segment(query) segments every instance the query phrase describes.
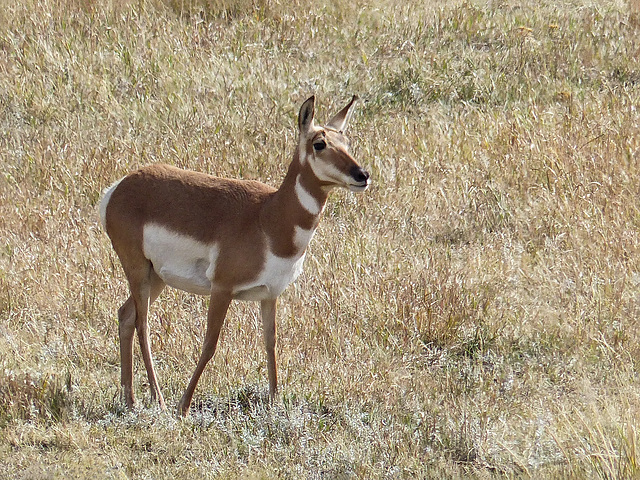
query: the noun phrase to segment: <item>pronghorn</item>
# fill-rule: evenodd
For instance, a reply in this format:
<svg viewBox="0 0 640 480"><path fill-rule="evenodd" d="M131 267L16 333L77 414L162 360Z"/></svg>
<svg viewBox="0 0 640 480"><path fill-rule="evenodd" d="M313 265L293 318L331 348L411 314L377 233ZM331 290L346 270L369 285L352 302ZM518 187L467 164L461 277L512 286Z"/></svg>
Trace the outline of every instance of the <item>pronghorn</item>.
<svg viewBox="0 0 640 480"><path fill-rule="evenodd" d="M99 206L101 221L120 260L130 288L130 296L118 310L122 390L127 407L132 408L135 402L132 385L133 367L133 335L136 330L149 381L151 398L165 408L153 364L149 341L148 308L166 285L197 294L210 295L206 332L201 355L191 379L178 405L179 416L188 413L196 385L207 363L214 355L220 331L232 299L259 301L266 347L270 401L274 400L277 392L276 341L276 299L301 273L307 247L317 227L329 193L335 187L343 187L359 193L369 186L369 173L360 167L348 151L349 142L344 135L356 96L323 127L314 125L315 99L313 95L302 104L298 117L299 141L286 175L279 189L256 181L227 179L159 164L144 167L126 176L106 189Z"/></svg>

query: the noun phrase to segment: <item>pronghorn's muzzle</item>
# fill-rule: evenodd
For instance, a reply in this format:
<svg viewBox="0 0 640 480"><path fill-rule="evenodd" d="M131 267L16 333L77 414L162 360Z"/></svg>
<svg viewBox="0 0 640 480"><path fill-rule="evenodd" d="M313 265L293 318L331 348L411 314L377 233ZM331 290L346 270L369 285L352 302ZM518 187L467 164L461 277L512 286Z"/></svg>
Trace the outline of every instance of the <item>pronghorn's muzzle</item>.
<svg viewBox="0 0 640 480"><path fill-rule="evenodd" d="M350 170L350 174L352 182L348 186L350 190L357 192L364 191L369 185L369 180L370 176L367 171L358 166L355 166Z"/></svg>

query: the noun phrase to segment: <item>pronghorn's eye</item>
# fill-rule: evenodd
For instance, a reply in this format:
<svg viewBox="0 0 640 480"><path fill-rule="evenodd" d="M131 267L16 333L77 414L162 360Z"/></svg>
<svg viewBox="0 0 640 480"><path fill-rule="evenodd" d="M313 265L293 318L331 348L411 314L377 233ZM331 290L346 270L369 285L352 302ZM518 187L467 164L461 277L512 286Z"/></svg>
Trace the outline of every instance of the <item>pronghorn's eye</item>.
<svg viewBox="0 0 640 480"><path fill-rule="evenodd" d="M319 151L323 150L326 146L326 142L323 140L319 140L313 144L314 150Z"/></svg>

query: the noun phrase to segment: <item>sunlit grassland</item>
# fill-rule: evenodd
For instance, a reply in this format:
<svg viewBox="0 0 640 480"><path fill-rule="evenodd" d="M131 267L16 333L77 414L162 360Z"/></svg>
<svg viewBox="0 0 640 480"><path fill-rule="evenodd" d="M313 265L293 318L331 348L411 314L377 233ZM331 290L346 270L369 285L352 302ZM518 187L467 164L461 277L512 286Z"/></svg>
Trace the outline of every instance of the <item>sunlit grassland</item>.
<svg viewBox="0 0 640 480"><path fill-rule="evenodd" d="M630 478L639 475L640 214L640 13L636 2L354 2L158 0L90 2L18 0L0 9L0 478ZM353 154L372 173L373 187L362 195L335 191L308 252L304 275L279 300L280 399L273 407L266 404L267 376L257 305L239 302L232 305L215 358L200 381L191 415L180 421L172 413L200 354L207 299L167 289L151 309L152 346L169 413L149 405L144 368L136 350L136 384L142 408L128 413L120 400L116 310L128 294L120 265L96 217L101 190L140 165L161 161L218 175L256 179L278 186L295 148L298 108L310 94L316 94L320 120L335 112L356 92L362 99L350 129Z"/></svg>

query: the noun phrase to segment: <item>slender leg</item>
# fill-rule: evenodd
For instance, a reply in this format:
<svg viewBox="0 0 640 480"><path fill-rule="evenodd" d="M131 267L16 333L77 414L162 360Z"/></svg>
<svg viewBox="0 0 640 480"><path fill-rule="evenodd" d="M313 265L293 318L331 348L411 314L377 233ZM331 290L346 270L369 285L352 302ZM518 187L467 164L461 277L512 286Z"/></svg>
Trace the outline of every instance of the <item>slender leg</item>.
<svg viewBox="0 0 640 480"><path fill-rule="evenodd" d="M141 307L136 323L136 327L141 351L147 374L150 387L151 401L153 402L157 401L162 409L166 409L164 400L159 386L152 359L149 335L148 316L148 311L150 303L156 299L164 287L164 283L162 281L152 269L150 272L150 281L149 296L141 299Z"/></svg>
<svg viewBox="0 0 640 480"><path fill-rule="evenodd" d="M132 294L120 308L118 312L119 320L119 331L121 362L121 383L123 391L123 395L128 408L133 408L135 401L132 384L133 372L133 336L138 324L137 320L139 316L136 312L136 302L133 294L134 288L131 287ZM151 272L151 279L150 295L146 295L146 302L143 297L140 301L145 305L145 313L148 309L148 305L158 297L165 285L154 272ZM139 338L144 358L144 353L143 340ZM154 397L153 389L154 385L150 378L150 383L152 390L152 397ZM143 287L139 287L134 290L147 290ZM162 406L164 402L160 394L160 402ZM148 333L145 340L148 347ZM154 386L157 390L157 379ZM147 348L149 355L150 359L150 349ZM144 315L146 325L146 312ZM135 283L130 283L130 285L135 285Z"/></svg>
<svg viewBox="0 0 640 480"><path fill-rule="evenodd" d="M263 332L267 356L267 360L269 383L269 391L270 401L274 402L277 392L277 370L275 349L276 345L276 299L271 300L265 300L261 302L261 312L263 327Z"/></svg>
<svg viewBox="0 0 640 480"><path fill-rule="evenodd" d="M214 290L212 290L208 312L207 327L202 352L196 368L188 385L178 405L177 411L179 416L184 416L188 413L194 392L200 377L210 359L212 358L215 352L221 328L232 298L230 292Z"/></svg>
<svg viewBox="0 0 640 480"><path fill-rule="evenodd" d="M123 395L128 408L133 408L135 401L132 387L133 367L133 336L135 329L135 322L136 316L134 298L130 296L120 308L118 312L119 322L119 333L121 366L121 384L123 391Z"/></svg>

